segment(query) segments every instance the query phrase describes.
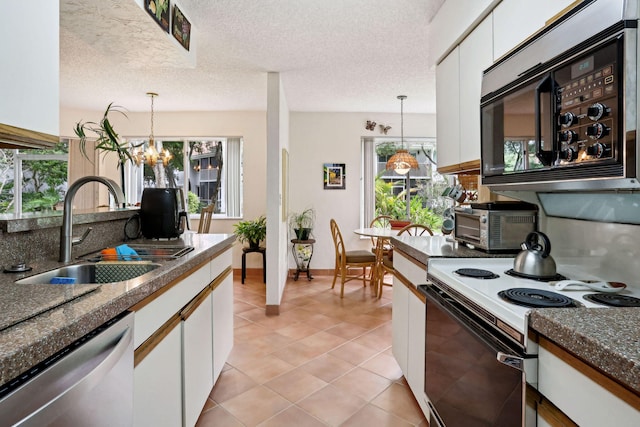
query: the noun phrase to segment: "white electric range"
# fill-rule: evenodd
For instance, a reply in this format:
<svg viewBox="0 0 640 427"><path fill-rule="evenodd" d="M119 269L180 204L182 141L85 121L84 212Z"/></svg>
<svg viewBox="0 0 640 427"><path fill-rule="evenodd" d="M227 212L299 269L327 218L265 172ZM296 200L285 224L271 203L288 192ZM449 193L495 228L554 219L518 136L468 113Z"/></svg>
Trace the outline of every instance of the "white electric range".
<svg viewBox="0 0 640 427"><path fill-rule="evenodd" d="M592 308L603 308L612 307L585 298L585 296L596 294L595 298L614 299L617 303L627 304L626 297L636 297L640 304L640 288L630 286L617 293L601 293L583 288L569 287L561 291L555 289L555 281L548 282L513 276L506 273L513 268L514 258L431 258L428 263L428 279L454 296L460 297L467 306L519 342L523 346L527 347L526 333L529 313L533 308L508 301L500 294L504 291L515 292L516 296L524 289L544 291L538 295L534 293L533 298L550 307L574 306ZM598 281L604 279L588 273L582 267L558 265L557 272L568 279ZM458 273L462 269L481 269L492 273L498 277L488 278L467 277ZM567 303L563 297L570 298ZM559 301L554 300L557 296Z"/></svg>

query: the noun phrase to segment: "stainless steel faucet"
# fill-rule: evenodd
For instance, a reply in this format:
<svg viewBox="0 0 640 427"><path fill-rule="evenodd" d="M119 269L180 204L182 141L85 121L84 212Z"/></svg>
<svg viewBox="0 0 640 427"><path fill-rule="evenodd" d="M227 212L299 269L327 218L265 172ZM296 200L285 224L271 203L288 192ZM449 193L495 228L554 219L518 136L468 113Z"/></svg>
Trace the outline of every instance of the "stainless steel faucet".
<svg viewBox="0 0 640 427"><path fill-rule="evenodd" d="M73 200L80 187L89 182L96 182L104 184L113 196L117 206L125 202L125 198L121 188L111 179L99 176L86 176L77 180L69 186L64 200L63 221L60 236L60 253L59 262L71 262L71 252L72 246L81 243L91 230L87 230L82 237L78 239L73 239L72 234Z"/></svg>

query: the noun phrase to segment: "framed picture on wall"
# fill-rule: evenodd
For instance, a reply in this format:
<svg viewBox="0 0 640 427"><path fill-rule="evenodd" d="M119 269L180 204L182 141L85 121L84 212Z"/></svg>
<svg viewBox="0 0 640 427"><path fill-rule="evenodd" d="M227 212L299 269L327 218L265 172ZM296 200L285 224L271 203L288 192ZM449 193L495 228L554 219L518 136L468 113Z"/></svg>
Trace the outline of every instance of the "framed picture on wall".
<svg viewBox="0 0 640 427"><path fill-rule="evenodd" d="M165 32L169 33L170 6L170 0L144 0L145 9Z"/></svg>
<svg viewBox="0 0 640 427"><path fill-rule="evenodd" d="M325 163L323 166L323 173L324 189L345 189L345 176L346 164L340 163Z"/></svg>
<svg viewBox="0 0 640 427"><path fill-rule="evenodd" d="M178 7L174 5L173 9L172 24L172 33L176 40L188 51L190 44L190 39L191 25L182 12Z"/></svg>

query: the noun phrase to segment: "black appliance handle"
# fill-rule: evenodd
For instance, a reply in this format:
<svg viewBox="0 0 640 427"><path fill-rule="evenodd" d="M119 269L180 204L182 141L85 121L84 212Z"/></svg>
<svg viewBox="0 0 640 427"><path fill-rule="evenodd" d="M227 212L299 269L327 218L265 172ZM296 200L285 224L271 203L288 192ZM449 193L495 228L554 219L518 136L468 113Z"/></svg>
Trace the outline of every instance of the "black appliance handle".
<svg viewBox="0 0 640 427"><path fill-rule="evenodd" d="M553 159L553 151L544 151L542 145L542 123L541 110L540 97L542 93L553 93L555 89L555 81L551 78L551 74L547 74L538 84L535 89L535 140L536 156L544 166L551 166Z"/></svg>

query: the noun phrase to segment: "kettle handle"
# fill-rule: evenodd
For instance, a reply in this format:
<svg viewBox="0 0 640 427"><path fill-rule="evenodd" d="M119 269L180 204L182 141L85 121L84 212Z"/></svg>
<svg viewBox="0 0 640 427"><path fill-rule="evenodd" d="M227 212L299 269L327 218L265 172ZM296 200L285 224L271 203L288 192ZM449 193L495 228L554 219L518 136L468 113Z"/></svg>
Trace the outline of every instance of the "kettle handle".
<svg viewBox="0 0 640 427"><path fill-rule="evenodd" d="M540 250L539 247L540 247L539 242L541 239L542 243L542 250L541 257L545 258L550 255L551 248L551 244L549 238L544 233L540 232L532 232L528 234L525 242L528 248L531 249Z"/></svg>

